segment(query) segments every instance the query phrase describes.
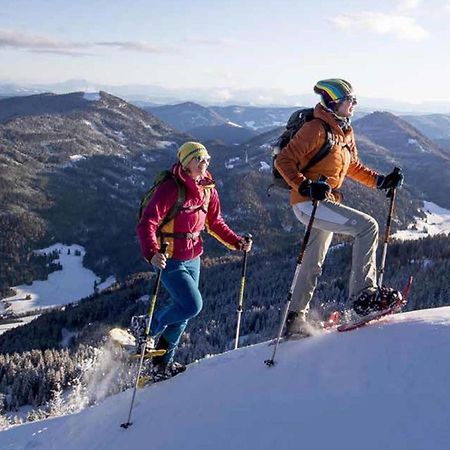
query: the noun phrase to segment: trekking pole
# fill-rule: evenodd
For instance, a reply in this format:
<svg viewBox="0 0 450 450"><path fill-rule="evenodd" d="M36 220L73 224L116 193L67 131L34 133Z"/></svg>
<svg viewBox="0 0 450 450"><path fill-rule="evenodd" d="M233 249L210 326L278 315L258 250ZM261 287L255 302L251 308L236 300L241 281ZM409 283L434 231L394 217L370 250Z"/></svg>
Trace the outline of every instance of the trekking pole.
<svg viewBox="0 0 450 450"><path fill-rule="evenodd" d="M383 247L380 265L379 269L378 282L378 287L381 287L383 281L387 250L391 228L391 223L394 211L394 206L396 194L396 188L390 188L386 196L390 198L389 212L388 213L385 231ZM400 173L401 169L395 166L394 171L396 173Z"/></svg>
<svg viewBox="0 0 450 450"><path fill-rule="evenodd" d="M280 324L277 337L272 356L272 358L264 361L267 366L271 367L275 365L275 357L280 340L283 329L285 324L291 301L293 293L296 283L298 275L303 259L306 248L308 243L316 212L319 203L318 199L313 202L313 207L309 222L307 227L301 248L300 253L298 257L294 276L288 293L287 300Z"/></svg>
<svg viewBox="0 0 450 450"><path fill-rule="evenodd" d="M244 251L243 263L242 270L240 290L237 311L237 323L235 341L235 345L234 349L236 350L239 345L239 339L240 331L241 319L243 308L243 304L245 284L246 267L247 263L247 258L248 252ZM246 243L250 242L252 235L247 233L244 237Z"/></svg>
<svg viewBox="0 0 450 450"><path fill-rule="evenodd" d="M141 353L140 357L138 370L133 391L131 403L127 420L126 422L119 425L126 430L132 423L130 421L137 389L138 387L139 381L144 359L148 337L150 332L150 328L160 284L162 272L162 269L159 269L157 275L156 281L154 287L151 301L148 313L148 321L145 332L145 339L141 347ZM165 241L160 249L160 253L165 254L167 250L169 244Z"/></svg>

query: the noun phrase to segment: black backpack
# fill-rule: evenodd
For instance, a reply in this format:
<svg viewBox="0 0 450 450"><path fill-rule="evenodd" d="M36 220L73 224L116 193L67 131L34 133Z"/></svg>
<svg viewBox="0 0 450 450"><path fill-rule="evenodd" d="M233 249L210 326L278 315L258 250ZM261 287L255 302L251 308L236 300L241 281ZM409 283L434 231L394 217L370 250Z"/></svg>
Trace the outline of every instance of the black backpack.
<svg viewBox="0 0 450 450"><path fill-rule="evenodd" d="M286 129L277 140L272 147L272 182L267 191L268 191L269 196L271 187L275 187L290 191L291 188L278 171L275 166L275 160L282 149L287 146L290 141L305 123L310 121L315 118L313 114L314 110L313 108L305 108L296 111L291 115L286 125ZM317 152L303 168L298 169L303 173L305 172L329 154L333 144L333 136L330 125L321 119L327 135L327 139L323 147L317 151Z"/></svg>

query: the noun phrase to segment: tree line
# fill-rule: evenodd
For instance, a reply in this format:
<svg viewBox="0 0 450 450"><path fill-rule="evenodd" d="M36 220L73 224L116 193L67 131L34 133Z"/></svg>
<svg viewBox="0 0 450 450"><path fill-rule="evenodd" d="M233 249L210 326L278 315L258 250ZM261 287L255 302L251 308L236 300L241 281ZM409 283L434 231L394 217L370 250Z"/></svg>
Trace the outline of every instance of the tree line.
<svg viewBox="0 0 450 450"><path fill-rule="evenodd" d="M46 313L27 325L9 331L0 337L0 380L1 392L8 391L8 398L4 400L4 410L13 410L27 403L39 408L51 401L56 386L65 389L80 376L79 367L92 358L93 349L104 349L106 331L114 326L127 327L132 315L147 313L148 297L154 277L153 273L139 273L99 294L94 294L78 303L66 306L63 310ZM205 306L201 314L191 321L183 337L177 356L178 360L188 363L210 354L216 354L232 348L236 324L236 308L240 285L242 254L230 253L221 257L203 257L201 288ZM247 278L241 329L242 345L249 345L269 339L275 335L294 271L301 238L300 234L297 239L291 241L291 249L249 254ZM411 274L415 279L406 310L413 310L449 305L450 284L448 278L450 267L450 237L442 235L416 241L396 242L389 246L385 278L385 284L401 289ZM331 311L350 309L347 299L347 282L350 270L351 246L345 244L330 250L311 306L312 314L318 320L324 319ZM65 331L74 334L67 348L61 348ZM169 299L163 288L157 302L163 304ZM117 392L114 382L110 392Z"/></svg>

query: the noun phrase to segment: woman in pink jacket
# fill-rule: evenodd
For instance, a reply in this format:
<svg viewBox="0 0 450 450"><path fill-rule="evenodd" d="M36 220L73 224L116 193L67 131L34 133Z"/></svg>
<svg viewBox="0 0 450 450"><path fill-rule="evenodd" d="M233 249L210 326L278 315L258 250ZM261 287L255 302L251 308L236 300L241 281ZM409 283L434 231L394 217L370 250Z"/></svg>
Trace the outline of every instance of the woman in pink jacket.
<svg viewBox="0 0 450 450"><path fill-rule="evenodd" d="M203 303L199 289L200 257L203 252L203 242L200 234L204 229L230 249L250 251L252 243L235 234L226 224L221 214L219 197L212 176L207 170L211 159L207 150L202 144L195 142L187 142L180 147L177 155L179 161L171 168L172 176L159 185L143 211L137 230L143 257L155 267L162 270L161 280L170 295L171 301L169 305L156 311L151 324L150 335L158 338L157 348L167 349L165 356L153 359L154 375L164 377L173 375L183 369L182 365L173 362L174 353L189 320L201 311ZM183 203L175 216L170 221L164 220L171 209L179 198L179 183L184 187L185 194ZM145 316L133 317L131 329L136 335L145 328ZM158 253L164 241L169 244L166 254Z"/></svg>

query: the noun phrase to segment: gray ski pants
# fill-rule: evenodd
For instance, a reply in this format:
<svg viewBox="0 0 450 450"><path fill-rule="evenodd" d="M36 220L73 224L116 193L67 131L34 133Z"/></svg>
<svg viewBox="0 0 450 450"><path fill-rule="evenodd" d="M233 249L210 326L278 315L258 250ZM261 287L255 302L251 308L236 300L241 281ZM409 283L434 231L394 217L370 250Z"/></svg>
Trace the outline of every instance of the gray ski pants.
<svg viewBox="0 0 450 450"><path fill-rule="evenodd" d="M349 283L349 298L353 297L366 288L376 286L376 251L378 243L378 225L374 218L359 211L343 205L328 201L322 201L318 206L309 240L294 288L290 310L298 312L301 318L305 319L317 282L322 270L323 263L332 239L334 232L352 236L354 240L352 252L352 264ZM312 212L312 202L303 202L293 205L293 210L298 220L307 226Z"/></svg>

